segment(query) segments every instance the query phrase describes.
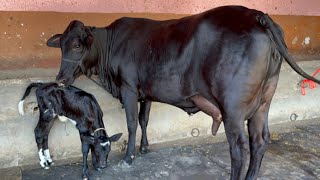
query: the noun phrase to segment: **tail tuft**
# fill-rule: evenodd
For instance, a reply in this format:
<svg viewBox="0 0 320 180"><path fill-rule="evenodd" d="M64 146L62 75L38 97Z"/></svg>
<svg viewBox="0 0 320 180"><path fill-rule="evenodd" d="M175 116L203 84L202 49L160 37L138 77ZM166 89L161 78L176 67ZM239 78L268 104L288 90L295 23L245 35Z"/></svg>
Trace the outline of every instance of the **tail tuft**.
<svg viewBox="0 0 320 180"><path fill-rule="evenodd" d="M24 114L24 100L21 100L18 104L18 110L20 115L23 116Z"/></svg>

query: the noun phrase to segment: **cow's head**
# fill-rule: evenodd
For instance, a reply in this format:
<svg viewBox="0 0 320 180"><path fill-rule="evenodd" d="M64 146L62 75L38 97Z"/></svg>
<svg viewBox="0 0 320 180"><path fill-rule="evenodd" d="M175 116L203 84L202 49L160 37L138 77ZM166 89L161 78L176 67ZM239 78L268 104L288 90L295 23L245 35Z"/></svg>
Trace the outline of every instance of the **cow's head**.
<svg viewBox="0 0 320 180"><path fill-rule="evenodd" d="M118 133L110 137L104 136L97 137L91 138L90 142L89 142L91 146L92 148L92 152L91 150L92 156L92 163L95 168L99 170L100 168L102 169L106 167L107 163L107 159L111 149L111 143L114 142L118 141L122 135L122 133ZM84 142L87 143L89 143L88 142Z"/></svg>
<svg viewBox="0 0 320 180"><path fill-rule="evenodd" d="M93 57L91 51L94 39L92 32L90 27L84 25L82 22L74 20L69 25L66 29L63 34L57 34L52 37L46 42L49 47L61 48L62 55L62 59L61 63L60 70L56 78L56 79L60 84L68 86L72 84L76 78L80 76L81 74L85 74L90 76L92 74L93 68L96 64L95 57Z"/></svg>

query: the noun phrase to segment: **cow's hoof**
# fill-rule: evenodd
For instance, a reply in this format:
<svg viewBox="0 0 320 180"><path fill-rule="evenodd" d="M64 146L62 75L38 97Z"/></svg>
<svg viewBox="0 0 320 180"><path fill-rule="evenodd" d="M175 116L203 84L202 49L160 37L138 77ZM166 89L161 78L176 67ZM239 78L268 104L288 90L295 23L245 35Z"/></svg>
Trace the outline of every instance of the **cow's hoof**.
<svg viewBox="0 0 320 180"><path fill-rule="evenodd" d="M45 166L44 169L47 170L49 169L49 166Z"/></svg>
<svg viewBox="0 0 320 180"><path fill-rule="evenodd" d="M54 165L54 162L52 160L51 162L47 161L48 165L50 166Z"/></svg>
<svg viewBox="0 0 320 180"><path fill-rule="evenodd" d="M149 148L147 147L149 146L144 146L146 147L140 147L139 151L140 151L141 154L146 154L150 152Z"/></svg>
<svg viewBox="0 0 320 180"><path fill-rule="evenodd" d="M131 167L130 164L125 161L126 160L121 160L118 165L119 167L124 168L130 168ZM132 163L132 162L131 161L131 163Z"/></svg>
<svg viewBox="0 0 320 180"><path fill-rule="evenodd" d="M97 167L94 168L94 169L99 172L101 173L102 171L102 169Z"/></svg>

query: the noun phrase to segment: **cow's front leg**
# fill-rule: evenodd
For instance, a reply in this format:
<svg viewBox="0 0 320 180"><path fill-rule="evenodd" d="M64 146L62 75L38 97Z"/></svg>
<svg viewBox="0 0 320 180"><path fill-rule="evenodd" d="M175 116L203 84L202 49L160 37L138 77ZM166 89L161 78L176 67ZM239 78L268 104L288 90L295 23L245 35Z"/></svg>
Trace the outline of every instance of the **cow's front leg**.
<svg viewBox="0 0 320 180"><path fill-rule="evenodd" d="M137 94L131 90L127 88L123 87L122 89L121 87L121 94L126 114L128 133L128 145L126 154L124 158L124 161L128 164L132 164L132 162L135 156L135 143L137 126L138 116L138 109Z"/></svg>
<svg viewBox="0 0 320 180"><path fill-rule="evenodd" d="M87 159L90 147L90 145L86 143L82 142L82 149L83 159L83 163L82 176L83 180L87 180L89 179L88 168Z"/></svg>
<svg viewBox="0 0 320 180"><path fill-rule="evenodd" d="M149 119L149 117L151 106L151 101L149 101L148 100L140 103L139 118L139 123L141 127L142 134L140 148L139 150L141 154L145 154L149 152L151 151L148 148L149 143L148 145L147 132L147 127Z"/></svg>

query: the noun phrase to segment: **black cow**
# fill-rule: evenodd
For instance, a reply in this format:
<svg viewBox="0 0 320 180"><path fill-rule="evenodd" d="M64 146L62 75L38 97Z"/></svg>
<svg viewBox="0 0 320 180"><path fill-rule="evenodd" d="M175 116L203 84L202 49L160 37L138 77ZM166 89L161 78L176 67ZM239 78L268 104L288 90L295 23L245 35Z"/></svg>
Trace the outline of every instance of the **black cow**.
<svg viewBox="0 0 320 180"><path fill-rule="evenodd" d="M94 96L82 90L72 86L62 87L55 83L31 83L27 88L19 104L19 112L22 116L24 114L23 107L24 99L29 95L32 88L37 87L36 94L39 110L39 121L34 131L40 160L40 165L47 170L52 162L48 147L48 136L55 119L57 117L62 121L69 121L75 125L79 131L82 146L83 160L83 179L88 179L88 174L87 157L90 149L91 149L92 163L95 169L100 171L100 168L105 168L108 155L110 151L111 143L116 141L121 137L122 133L117 134L110 137L107 135L102 118L103 114L98 103L94 97Z"/></svg>
<svg viewBox="0 0 320 180"><path fill-rule="evenodd" d="M122 18L115 21L105 28L98 28L86 26L80 21L72 21L63 33L55 35L48 40L47 46L61 48L62 52L62 60L59 73L56 77L57 81L67 86L73 83L76 78L83 74L90 76L94 74L98 75L102 85L115 97L119 98L125 109L129 134L128 146L124 161L131 164L135 153L135 142L138 119L142 130L142 135L140 151L143 153L148 152L148 144L146 130L152 100L181 108L188 113L204 112L213 118L212 134L216 134L218 127L223 120L228 141L230 146L231 162L231 179L244 179L246 155L250 148L250 164L246 175L246 179L257 179L259 168L269 140L268 119L269 106L277 85L282 60L285 59L296 72L306 78L319 82L300 69L288 53L284 40L282 29L265 13L239 6L224 6L207 11L203 13L173 20L157 21L141 18ZM248 120L249 142L244 131L244 120ZM140 102L140 110L138 114L138 102Z"/></svg>

